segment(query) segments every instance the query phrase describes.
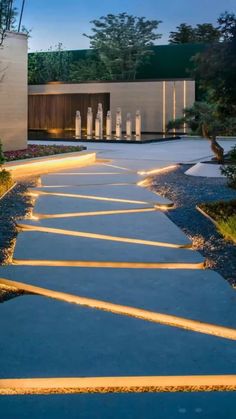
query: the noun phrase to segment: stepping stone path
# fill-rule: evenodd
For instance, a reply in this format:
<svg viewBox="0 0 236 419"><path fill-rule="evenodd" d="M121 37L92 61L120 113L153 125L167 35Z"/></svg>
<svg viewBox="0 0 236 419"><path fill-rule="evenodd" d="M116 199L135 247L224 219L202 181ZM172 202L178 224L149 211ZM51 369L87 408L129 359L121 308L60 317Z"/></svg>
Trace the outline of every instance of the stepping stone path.
<svg viewBox="0 0 236 419"><path fill-rule="evenodd" d="M139 171L139 160L123 159L109 162L101 162L85 168L75 168L41 176L41 186L28 191L35 197L34 211L31 217L19 221L19 232L11 265L0 267L0 283L17 287L26 293L1 305L0 325L2 338L0 345L0 407L3 419L46 418L118 418L152 419L203 418L235 418L236 360L236 294L219 274L204 268L204 259L198 252L193 250L191 242L184 234L165 214L165 209L175 204L145 188L143 181L153 167L153 161L146 161ZM163 162L157 167L164 168Z"/></svg>

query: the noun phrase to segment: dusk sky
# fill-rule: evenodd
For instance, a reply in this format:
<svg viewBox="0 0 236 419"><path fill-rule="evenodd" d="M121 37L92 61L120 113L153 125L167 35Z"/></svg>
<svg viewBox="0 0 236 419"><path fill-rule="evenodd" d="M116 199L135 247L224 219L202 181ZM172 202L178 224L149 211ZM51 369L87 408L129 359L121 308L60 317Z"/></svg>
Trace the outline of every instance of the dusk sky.
<svg viewBox="0 0 236 419"><path fill-rule="evenodd" d="M186 22L194 25L198 23L209 22L216 23L216 20L220 13L226 10L235 12L236 0L130 0L68 0L64 1L60 0L26 0L25 11L23 19L23 24L28 28L32 29L31 38L29 42L30 51L41 50L46 50L51 46L55 46L58 42L62 42L65 49L81 49L89 47L89 41L81 34L89 32L91 26L89 22L94 19L107 14L125 12L139 16L144 16L148 18L162 20L163 22L159 27L159 32L163 34L163 38L157 42L165 45L168 40L168 35L171 30L175 30L176 26L183 22ZM22 0L15 0L15 5L20 5Z"/></svg>

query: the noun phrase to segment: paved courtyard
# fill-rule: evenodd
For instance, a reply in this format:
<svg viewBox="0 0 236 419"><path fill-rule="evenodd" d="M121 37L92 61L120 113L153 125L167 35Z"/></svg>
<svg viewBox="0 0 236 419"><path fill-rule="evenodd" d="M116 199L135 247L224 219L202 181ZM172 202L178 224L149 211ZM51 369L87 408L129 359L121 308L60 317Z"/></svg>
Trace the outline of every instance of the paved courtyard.
<svg viewBox="0 0 236 419"><path fill-rule="evenodd" d="M210 158L209 143L201 140L184 140L165 143L143 145L89 144L88 149L97 151L98 164L81 168L76 167L41 176L41 185L29 191L35 198L34 212L30 218L19 221L20 232L18 236L11 265L0 267L0 276L5 284L16 286L27 293L1 305L0 325L2 333L0 348L0 409L3 419L44 418L115 418L156 419L203 418L208 419L235 418L236 394L227 390L236 389L236 293L219 274L204 268L204 258L192 248L191 240L165 215L165 209L174 203L148 190L143 182L151 171L180 163L191 163ZM235 142L224 140L224 146L227 151Z"/></svg>

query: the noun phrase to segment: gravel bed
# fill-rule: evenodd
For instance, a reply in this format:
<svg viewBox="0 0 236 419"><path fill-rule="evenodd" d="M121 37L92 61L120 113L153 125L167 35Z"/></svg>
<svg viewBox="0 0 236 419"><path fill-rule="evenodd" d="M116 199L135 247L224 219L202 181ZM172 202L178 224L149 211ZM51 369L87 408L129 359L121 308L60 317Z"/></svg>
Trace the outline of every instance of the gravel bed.
<svg viewBox="0 0 236 419"><path fill-rule="evenodd" d="M174 202L175 208L166 212L167 216L177 225L193 240L193 244L207 260L207 266L212 269L220 273L232 286L236 287L236 245L225 240L217 231L215 226L204 216L196 209L196 205L204 202L208 202L220 200L228 200L236 198L236 191L228 187L224 178L211 178L187 176L183 173L193 165L181 165L177 170L167 173L160 174L151 178L151 190L155 191L168 198Z"/></svg>
<svg viewBox="0 0 236 419"><path fill-rule="evenodd" d="M2 199L0 199L0 265L8 264L11 259L17 232L16 223L17 219L25 217L32 210L33 204L32 198L24 194L29 187L35 186L37 182L37 178L27 178L26 180L22 180ZM0 287L0 302L6 301L7 299L12 298L22 293L8 287Z"/></svg>

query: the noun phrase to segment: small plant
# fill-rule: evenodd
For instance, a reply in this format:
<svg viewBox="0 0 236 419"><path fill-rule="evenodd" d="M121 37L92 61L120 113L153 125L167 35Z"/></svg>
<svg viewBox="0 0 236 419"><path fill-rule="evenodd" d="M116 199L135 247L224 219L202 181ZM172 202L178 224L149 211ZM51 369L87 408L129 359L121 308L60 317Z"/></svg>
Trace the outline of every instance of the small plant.
<svg viewBox="0 0 236 419"><path fill-rule="evenodd" d="M228 201L220 201L204 203L199 205L199 207L213 219L216 223L217 228L220 233L228 240L236 242L236 199Z"/></svg>
<svg viewBox="0 0 236 419"><path fill-rule="evenodd" d="M226 220L227 221L222 220L218 222L218 229L222 235L228 239L233 241L236 242L236 216L234 215L230 217Z"/></svg>
<svg viewBox="0 0 236 419"><path fill-rule="evenodd" d="M5 157L2 148L2 144L0 140L0 197L10 189L14 183L10 172L2 168L5 162Z"/></svg>
<svg viewBox="0 0 236 419"><path fill-rule="evenodd" d="M228 155L231 161L236 162L236 146L234 146L230 151Z"/></svg>
<svg viewBox="0 0 236 419"><path fill-rule="evenodd" d="M0 198L5 193L12 187L13 183L14 183L10 172L4 169L0 171Z"/></svg>
<svg viewBox="0 0 236 419"><path fill-rule="evenodd" d="M2 147L2 143L0 139L0 170L2 170L2 166L4 165L5 161L4 153L3 152Z"/></svg>
<svg viewBox="0 0 236 419"><path fill-rule="evenodd" d="M224 166L221 166L221 172L225 177L226 175L227 180L227 184L232 188L236 189L236 165L228 165Z"/></svg>

